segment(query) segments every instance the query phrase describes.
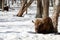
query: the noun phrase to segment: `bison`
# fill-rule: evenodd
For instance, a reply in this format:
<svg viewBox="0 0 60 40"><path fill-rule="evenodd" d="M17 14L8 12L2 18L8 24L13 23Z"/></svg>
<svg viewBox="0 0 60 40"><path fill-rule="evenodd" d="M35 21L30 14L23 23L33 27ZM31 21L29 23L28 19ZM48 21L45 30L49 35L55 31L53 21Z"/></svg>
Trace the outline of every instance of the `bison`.
<svg viewBox="0 0 60 40"><path fill-rule="evenodd" d="M35 32L40 33L54 33L54 27L52 21L50 17L45 17L47 18L36 18L35 23L33 20L32 22L34 23L35 27Z"/></svg>

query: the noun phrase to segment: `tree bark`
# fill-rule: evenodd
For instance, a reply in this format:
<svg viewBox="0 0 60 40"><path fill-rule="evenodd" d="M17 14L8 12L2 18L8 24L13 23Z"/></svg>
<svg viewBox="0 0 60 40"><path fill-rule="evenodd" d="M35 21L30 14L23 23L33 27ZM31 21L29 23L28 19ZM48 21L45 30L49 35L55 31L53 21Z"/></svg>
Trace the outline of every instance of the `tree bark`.
<svg viewBox="0 0 60 40"><path fill-rule="evenodd" d="M36 18L42 18L43 9L42 4L42 0L37 0L37 11Z"/></svg>
<svg viewBox="0 0 60 40"><path fill-rule="evenodd" d="M26 10L32 3L34 0L30 0L25 6L25 2L22 7L19 11L17 15L17 16L22 17L23 14Z"/></svg>
<svg viewBox="0 0 60 40"><path fill-rule="evenodd" d="M49 0L43 0L43 16L42 14L43 18L48 17L49 17Z"/></svg>
<svg viewBox="0 0 60 40"><path fill-rule="evenodd" d="M4 11L4 0L2 0L2 11Z"/></svg>
<svg viewBox="0 0 60 40"><path fill-rule="evenodd" d="M14 2L14 1L15 0L12 0L12 6Z"/></svg>
<svg viewBox="0 0 60 40"><path fill-rule="evenodd" d="M51 0L51 5L53 8L53 0Z"/></svg>
<svg viewBox="0 0 60 40"><path fill-rule="evenodd" d="M26 5L28 0L23 0L23 1L24 4L21 5L28 6ZM26 8L26 15L27 13L27 6Z"/></svg>
<svg viewBox="0 0 60 40"><path fill-rule="evenodd" d="M58 32L57 25L58 27L58 23L59 11L59 6L60 4L58 3L56 4L54 4L54 12L52 16L53 16L52 19L54 27L54 31L57 32ZM60 0L56 0L55 3L58 1Z"/></svg>
<svg viewBox="0 0 60 40"><path fill-rule="evenodd" d="M2 10L2 0L0 0L0 7Z"/></svg>

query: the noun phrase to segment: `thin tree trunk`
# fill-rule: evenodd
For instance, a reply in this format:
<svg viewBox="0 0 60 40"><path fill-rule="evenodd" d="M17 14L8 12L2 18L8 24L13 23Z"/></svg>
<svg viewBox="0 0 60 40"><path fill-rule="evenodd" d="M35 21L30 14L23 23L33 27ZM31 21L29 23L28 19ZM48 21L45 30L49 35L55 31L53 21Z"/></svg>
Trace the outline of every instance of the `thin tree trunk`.
<svg viewBox="0 0 60 40"><path fill-rule="evenodd" d="M20 3L22 7L22 0L20 0L21 3Z"/></svg>
<svg viewBox="0 0 60 40"><path fill-rule="evenodd" d="M53 0L51 0L51 5L53 8Z"/></svg>
<svg viewBox="0 0 60 40"><path fill-rule="evenodd" d="M42 0L37 0L37 11L36 18L42 18L43 9L42 4Z"/></svg>
<svg viewBox="0 0 60 40"><path fill-rule="evenodd" d="M54 17L52 19L54 27L55 28L54 31L57 32L58 32L57 25L58 27L58 23L59 11L59 3L58 3L54 5L54 12L52 16ZM58 1L60 0L56 0L55 3Z"/></svg>
<svg viewBox="0 0 60 40"><path fill-rule="evenodd" d="M26 6L26 15L28 11L27 7ZM27 1L29 0L26 0L26 3L27 5Z"/></svg>
<svg viewBox="0 0 60 40"><path fill-rule="evenodd" d="M32 3L34 0L30 0L26 5L27 6L23 6L26 4L24 3L22 7L19 11L17 15L18 16L22 17L23 14L26 10ZM27 7L27 8L26 9L26 7Z"/></svg>
<svg viewBox="0 0 60 40"><path fill-rule="evenodd" d="M15 0L12 0L12 6L14 2L14 1Z"/></svg>
<svg viewBox="0 0 60 40"><path fill-rule="evenodd" d="M42 14L43 18L48 17L49 17L49 0L43 0L43 16Z"/></svg>
<svg viewBox="0 0 60 40"><path fill-rule="evenodd" d="M15 2L16 4L16 0L14 0Z"/></svg>
<svg viewBox="0 0 60 40"><path fill-rule="evenodd" d="M23 4L21 4L25 6L23 7L27 6L28 5L26 5L28 0L23 0ZM27 7L26 8L26 15L27 13Z"/></svg>
<svg viewBox="0 0 60 40"><path fill-rule="evenodd" d="M4 0L2 0L2 11L4 11Z"/></svg>

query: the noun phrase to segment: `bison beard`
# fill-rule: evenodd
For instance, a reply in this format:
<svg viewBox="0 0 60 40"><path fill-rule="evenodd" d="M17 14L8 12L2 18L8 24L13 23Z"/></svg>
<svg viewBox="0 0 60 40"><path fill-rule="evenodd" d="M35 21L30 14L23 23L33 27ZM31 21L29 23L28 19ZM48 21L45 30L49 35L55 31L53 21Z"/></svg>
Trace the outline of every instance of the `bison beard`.
<svg viewBox="0 0 60 40"><path fill-rule="evenodd" d="M50 17L46 17L48 18L37 18L34 23L35 25L35 32L40 33L53 33L54 31L54 29L52 21Z"/></svg>

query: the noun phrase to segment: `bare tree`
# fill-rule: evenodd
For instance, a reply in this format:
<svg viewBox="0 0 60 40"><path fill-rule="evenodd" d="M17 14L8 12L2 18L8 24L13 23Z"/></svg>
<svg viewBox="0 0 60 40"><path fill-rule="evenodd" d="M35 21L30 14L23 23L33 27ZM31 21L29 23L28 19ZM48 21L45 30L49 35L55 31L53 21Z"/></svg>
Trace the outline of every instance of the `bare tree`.
<svg viewBox="0 0 60 40"><path fill-rule="evenodd" d="M2 0L0 0L0 8L2 8Z"/></svg>
<svg viewBox="0 0 60 40"><path fill-rule="evenodd" d="M14 2L14 1L15 0L12 0L12 6Z"/></svg>
<svg viewBox="0 0 60 40"><path fill-rule="evenodd" d="M4 11L4 0L2 0L2 11Z"/></svg>
<svg viewBox="0 0 60 40"><path fill-rule="evenodd" d="M43 0L43 18L48 17L49 17L49 0Z"/></svg>
<svg viewBox="0 0 60 40"><path fill-rule="evenodd" d="M42 0L37 0L37 11L36 18L42 18L43 9L42 4Z"/></svg>
<svg viewBox="0 0 60 40"><path fill-rule="evenodd" d="M37 18L48 17L49 15L49 0L37 0L37 11L36 18L39 17Z"/></svg>
<svg viewBox="0 0 60 40"><path fill-rule="evenodd" d="M34 0L30 0L27 4L24 3L22 7L19 11L17 15L17 16L22 17L23 14L26 10L32 3Z"/></svg>
<svg viewBox="0 0 60 40"><path fill-rule="evenodd" d="M50 0L51 4L52 8L53 6L53 1L55 0Z"/></svg>
<svg viewBox="0 0 60 40"><path fill-rule="evenodd" d="M54 6L54 12L52 18L53 23L55 30L55 32L59 31L57 29L58 23L59 11L60 10L59 7L60 3L59 5L59 0L56 0ZM57 1L57 5L56 3Z"/></svg>
<svg viewBox="0 0 60 40"><path fill-rule="evenodd" d="M28 0L23 0L22 4L23 3L22 5L26 6ZM26 8L26 15L27 13L27 6Z"/></svg>

